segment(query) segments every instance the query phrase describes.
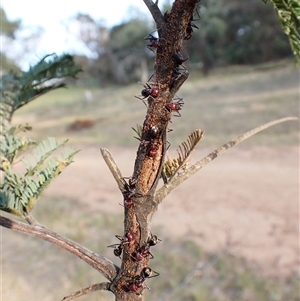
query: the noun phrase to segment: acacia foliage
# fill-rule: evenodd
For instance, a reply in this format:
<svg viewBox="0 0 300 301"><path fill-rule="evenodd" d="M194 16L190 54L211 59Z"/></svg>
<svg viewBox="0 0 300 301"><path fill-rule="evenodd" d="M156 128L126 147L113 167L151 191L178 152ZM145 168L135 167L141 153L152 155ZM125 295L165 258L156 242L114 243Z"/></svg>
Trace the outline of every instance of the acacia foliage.
<svg viewBox="0 0 300 301"><path fill-rule="evenodd" d="M26 72L10 72L2 76L0 84L1 99L0 106L0 171L4 174L0 186L0 210L27 218L42 193L57 176L70 164L77 150L64 150L60 158L52 156L53 152L65 144L66 141L58 142L54 137L49 137L39 143L27 137L24 133L32 129L28 124L15 126L11 124L12 117L16 110L27 104L38 97L52 90L66 86L63 80L67 77L76 77L81 68L74 64L73 57L67 54L60 56L52 55L44 56L37 64L33 66ZM22 174L14 171L14 164L21 158L26 171ZM24 153L33 148L33 152L24 156Z"/></svg>

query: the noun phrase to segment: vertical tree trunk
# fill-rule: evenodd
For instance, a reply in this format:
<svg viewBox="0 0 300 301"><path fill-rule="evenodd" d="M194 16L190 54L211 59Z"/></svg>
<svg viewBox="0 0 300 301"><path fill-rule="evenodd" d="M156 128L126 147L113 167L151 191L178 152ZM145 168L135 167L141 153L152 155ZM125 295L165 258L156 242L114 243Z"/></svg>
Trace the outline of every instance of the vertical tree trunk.
<svg viewBox="0 0 300 301"><path fill-rule="evenodd" d="M145 85L145 93L148 105L147 113L142 128L141 140L138 150L132 177L126 181L124 179L122 191L124 199L124 235L121 242L123 256L120 272L110 285L110 290L116 295L116 300L135 301L142 301L147 278L152 274L149 266L150 248L154 246L152 242L151 223L152 217L157 209L159 203L155 198L155 191L160 178L165 155L167 148L167 135L168 125L171 119L171 110L167 109L173 101L175 94L188 77L188 71L182 66L183 60L180 52L183 46L183 41L190 39L193 31L192 26L194 8L200 0L175 0L170 13L161 14L157 4L150 0L144 0L155 20L159 38L157 39L149 35L149 41L156 50L155 67L151 82ZM127 241L128 236L132 237L131 241Z"/></svg>

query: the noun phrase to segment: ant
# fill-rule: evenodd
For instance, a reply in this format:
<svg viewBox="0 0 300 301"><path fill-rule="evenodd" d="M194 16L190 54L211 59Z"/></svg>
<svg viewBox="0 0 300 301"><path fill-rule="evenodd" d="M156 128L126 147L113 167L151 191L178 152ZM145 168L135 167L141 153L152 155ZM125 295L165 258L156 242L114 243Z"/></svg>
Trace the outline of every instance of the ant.
<svg viewBox="0 0 300 301"><path fill-rule="evenodd" d="M136 184L137 180L131 177L130 176L128 183L125 180L125 178L123 178L124 182L124 189L122 192L122 193L124 197L124 205L127 209L131 208L134 203L133 201L133 197L142 197L143 195L139 193L136 192Z"/></svg>
<svg viewBox="0 0 300 301"><path fill-rule="evenodd" d="M149 40L150 44L148 45L147 46L148 49L154 52L153 49L154 47L155 49L158 48L160 45L159 38L156 37L151 34L153 33L149 33L144 39L145 40Z"/></svg>
<svg viewBox="0 0 300 301"><path fill-rule="evenodd" d="M157 137L158 135L158 128L156 126L152 126L150 130L150 135L152 139L153 137L153 139Z"/></svg>
<svg viewBox="0 0 300 301"><path fill-rule="evenodd" d="M181 65L178 66L174 68L173 79L176 80L183 72L187 72L187 70L185 66Z"/></svg>
<svg viewBox="0 0 300 301"><path fill-rule="evenodd" d="M134 253L133 257L136 261L140 261L142 260L149 255L149 259L154 259L154 257L152 253L150 251L150 246L147 244L146 244L143 246L138 248Z"/></svg>
<svg viewBox="0 0 300 301"><path fill-rule="evenodd" d="M153 158L154 157L156 156L157 152L159 149L159 144L157 140L158 139L151 139L150 142L150 146L148 152L148 156Z"/></svg>
<svg viewBox="0 0 300 301"><path fill-rule="evenodd" d="M144 258L149 255L150 256L149 259L153 259L154 257L150 251L150 247L154 246L161 241L156 235L152 235L151 233L151 236L145 244L137 249L134 254L134 257L133 257L136 261L140 261Z"/></svg>
<svg viewBox="0 0 300 301"><path fill-rule="evenodd" d="M144 88L141 92L141 94L144 98L144 99L150 96L154 97L155 99L159 94L159 89L156 87L151 87L147 82L144 86Z"/></svg>
<svg viewBox="0 0 300 301"><path fill-rule="evenodd" d="M183 59L183 56L179 53L177 53L174 55L175 61L177 65L178 66L182 65L187 59L188 61L188 57L185 59ZM183 65L182 67L185 69L186 69Z"/></svg>
<svg viewBox="0 0 300 301"><path fill-rule="evenodd" d="M140 288L143 288L144 284L150 291L150 288L145 284L145 280L148 279L158 276L159 276L159 273L154 271L149 267L145 267L141 272L141 274L134 277L133 282L129 284L128 288L130 292L136 293L139 295L138 293L137 293ZM155 275L152 275L153 274Z"/></svg>
<svg viewBox="0 0 300 301"><path fill-rule="evenodd" d="M193 31L193 27L197 29L198 29L200 28L191 22L199 20L197 19L193 19L193 17L192 15L186 29L186 33L184 37L184 40L189 40L192 36Z"/></svg>
<svg viewBox="0 0 300 301"><path fill-rule="evenodd" d="M184 104L183 98L177 98L173 100L178 100L175 102L170 102L170 103L166 105L166 109L170 112L175 112L178 114L173 116L180 117L181 117L181 115L179 111L180 109L181 111L182 107Z"/></svg>
<svg viewBox="0 0 300 301"><path fill-rule="evenodd" d="M135 190L136 180L131 178L130 177L128 183L126 182L124 178L123 177L125 184L124 182L124 187L125 191L122 192L124 197L124 206L128 209L133 205L133 201L132 199L135 194Z"/></svg>
<svg viewBox="0 0 300 301"><path fill-rule="evenodd" d="M129 232L125 234L126 235L122 237L118 235L116 235L114 236L120 240L120 242L119 244L115 244L107 246L108 247L114 247L114 255L120 258L121 255L125 244L129 244L132 240L133 242L133 235Z"/></svg>
<svg viewBox="0 0 300 301"><path fill-rule="evenodd" d="M144 86L144 88L141 92L141 96L134 96L137 98L143 101L146 106L147 106L144 100L150 96L153 96L151 97L156 98L159 94L159 89L156 87L151 87L147 82Z"/></svg>

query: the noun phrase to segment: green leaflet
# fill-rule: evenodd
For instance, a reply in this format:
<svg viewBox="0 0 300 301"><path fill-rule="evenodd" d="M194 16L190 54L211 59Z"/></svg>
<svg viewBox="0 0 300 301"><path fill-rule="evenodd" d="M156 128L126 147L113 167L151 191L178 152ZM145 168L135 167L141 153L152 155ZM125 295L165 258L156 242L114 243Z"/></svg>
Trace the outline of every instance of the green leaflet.
<svg viewBox="0 0 300 301"><path fill-rule="evenodd" d="M37 97L44 94L49 91L65 86L63 79L68 76L74 77L82 69L74 64L73 57L67 54L59 56L52 54L44 57L34 66L27 72L15 73L8 73L1 77L0 88L1 93L0 104L0 171L2 171L0 186L0 210L24 217L32 210L42 193L49 185L68 165L72 163L74 155L79 151L77 150L67 149L62 153L60 158L53 156L54 152L59 148L65 145L66 141L58 142L54 137L49 137L38 144L33 140L25 136L19 136L22 133L32 129L28 124L15 127L10 124L14 111L28 103ZM26 170L23 174L16 173L13 169L13 165L18 157L33 147L35 147L31 154L27 154L22 160Z"/></svg>
<svg viewBox="0 0 300 301"><path fill-rule="evenodd" d="M75 78L77 74L81 71L81 68L74 64L73 56L66 54L59 56L52 54L44 57L35 65L30 68L28 72L16 73L8 73L1 77L0 88L1 93L0 112L0 116L6 121L10 122L14 111L38 97L50 91L58 88L65 87L63 80L66 77L71 77Z"/></svg>
<svg viewBox="0 0 300 301"><path fill-rule="evenodd" d="M52 140L55 138L48 138L41 143L37 148L38 148L37 152L44 152L40 154L40 160L32 166L28 165L26 169L31 171L29 176L27 172L22 176L14 172L9 168L5 173L3 181L0 186L0 209L23 217L33 209L38 199L42 193L49 185L66 167L72 163L74 155L79 151L77 150L65 150L60 159L53 157L48 160L46 160L57 148L64 144ZM27 160L27 165L30 164L30 160ZM52 146L56 144L56 148Z"/></svg>
<svg viewBox="0 0 300 301"><path fill-rule="evenodd" d="M40 143L37 146L34 150L35 155L36 159L34 157L30 157L28 156L22 160L23 163L27 170L25 176L32 176L42 165L45 161L55 150L64 145L67 141L67 140L60 142L56 141L54 137L48 137L48 138L44 140Z"/></svg>
<svg viewBox="0 0 300 301"><path fill-rule="evenodd" d="M8 126L1 128L0 139L0 149L1 151L0 156L1 161L0 170L4 170L8 168L2 165L3 161L9 162L9 164L13 164L11 163L24 152L36 145L36 142L33 140L24 136L19 138L16 134L21 130L21 126L16 128ZM28 126L25 126L24 129L28 128Z"/></svg>
<svg viewBox="0 0 300 301"><path fill-rule="evenodd" d="M295 56L298 63L300 63L300 4L299 0L269 0L272 3L276 11L283 30L288 37L293 52ZM266 3L268 0L261 0Z"/></svg>

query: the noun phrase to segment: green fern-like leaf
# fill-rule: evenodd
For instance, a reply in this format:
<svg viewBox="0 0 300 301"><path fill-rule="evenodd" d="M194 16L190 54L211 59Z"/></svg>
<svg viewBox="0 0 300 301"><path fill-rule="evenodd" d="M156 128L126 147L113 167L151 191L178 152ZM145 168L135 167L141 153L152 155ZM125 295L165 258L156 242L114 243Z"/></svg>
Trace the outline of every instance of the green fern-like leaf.
<svg viewBox="0 0 300 301"><path fill-rule="evenodd" d="M40 153L40 160L33 167L29 167L30 175L26 172L24 176L21 176L10 169L6 170L3 182L0 186L0 210L6 211L23 217L30 213L43 192L56 177L69 165L73 162L73 157L79 151L70 149L63 152L60 159L54 157L45 162L45 157ZM48 147L52 148L51 154L62 144L52 141L48 146ZM47 158L49 157L50 150L47 151L47 142L42 145L45 147L43 151ZM58 147L52 147L55 143ZM39 147L39 152L41 151L41 147ZM27 160L27 164L31 161Z"/></svg>
<svg viewBox="0 0 300 301"><path fill-rule="evenodd" d="M37 146L34 150L35 156L35 158L27 156L27 158L22 159L24 166L25 166L27 171L25 175L26 176L32 176L52 153L67 142L67 140L60 142L58 142L55 138L51 137L48 137L48 138L44 140L40 143Z"/></svg>
<svg viewBox="0 0 300 301"><path fill-rule="evenodd" d="M142 130L142 126L138 124L137 123L136 128L132 127L132 130L138 135L133 137L141 142Z"/></svg>
<svg viewBox="0 0 300 301"><path fill-rule="evenodd" d="M19 130L20 132L20 127L15 128L7 126L7 130L3 129L2 127L3 132L1 134L0 132L0 137L1 161L7 161L11 163L24 152L31 148L32 146L37 145L35 141L27 137L23 136L24 137L19 137L15 135ZM0 170L4 170L1 163Z"/></svg>
<svg viewBox="0 0 300 301"><path fill-rule="evenodd" d="M276 11L283 30L288 37L290 42L291 48L295 56L297 62L300 63L300 4L299 0L269 0L273 4L274 8ZM266 3L268 0L261 0Z"/></svg>
<svg viewBox="0 0 300 301"><path fill-rule="evenodd" d="M37 145L35 141L25 136L20 136L20 132L25 132L31 129L29 125L17 126L13 126L10 124L14 111L41 95L51 90L65 86L62 80L68 76L74 77L82 69L74 64L72 56L66 54L61 56L57 56L52 54L44 57L34 66L28 72L14 73L9 73L1 77L0 88L1 95L0 104L0 170L3 172L0 184L0 210L6 211L24 217L26 217L34 207L41 194L49 185L73 160L74 156L79 150L65 150L62 154L60 159L54 156L55 151L64 145L67 141L58 142L52 137L46 139ZM13 171L13 165L18 157L33 146L37 146L33 149L33 154L27 155L22 161L27 171L21 175Z"/></svg>
<svg viewBox="0 0 300 301"><path fill-rule="evenodd" d="M178 170L186 168L187 162L192 153L195 149L197 145L200 141L203 136L204 132L203 130L197 129L189 135L188 139L182 143L177 151L178 155L178 157L174 159L172 158L168 158L166 162L164 163L161 176L162 176L164 183L166 183L177 174Z"/></svg>
<svg viewBox="0 0 300 301"><path fill-rule="evenodd" d="M67 77L75 77L81 70L81 68L75 65L71 55L65 54L58 56L52 54L44 57L34 66L30 68L28 72L16 73L9 73L2 76L0 84L1 97L0 108L0 117L9 122L10 122L14 111L23 106L37 97L42 95L50 91L61 87L65 87L63 80Z"/></svg>

